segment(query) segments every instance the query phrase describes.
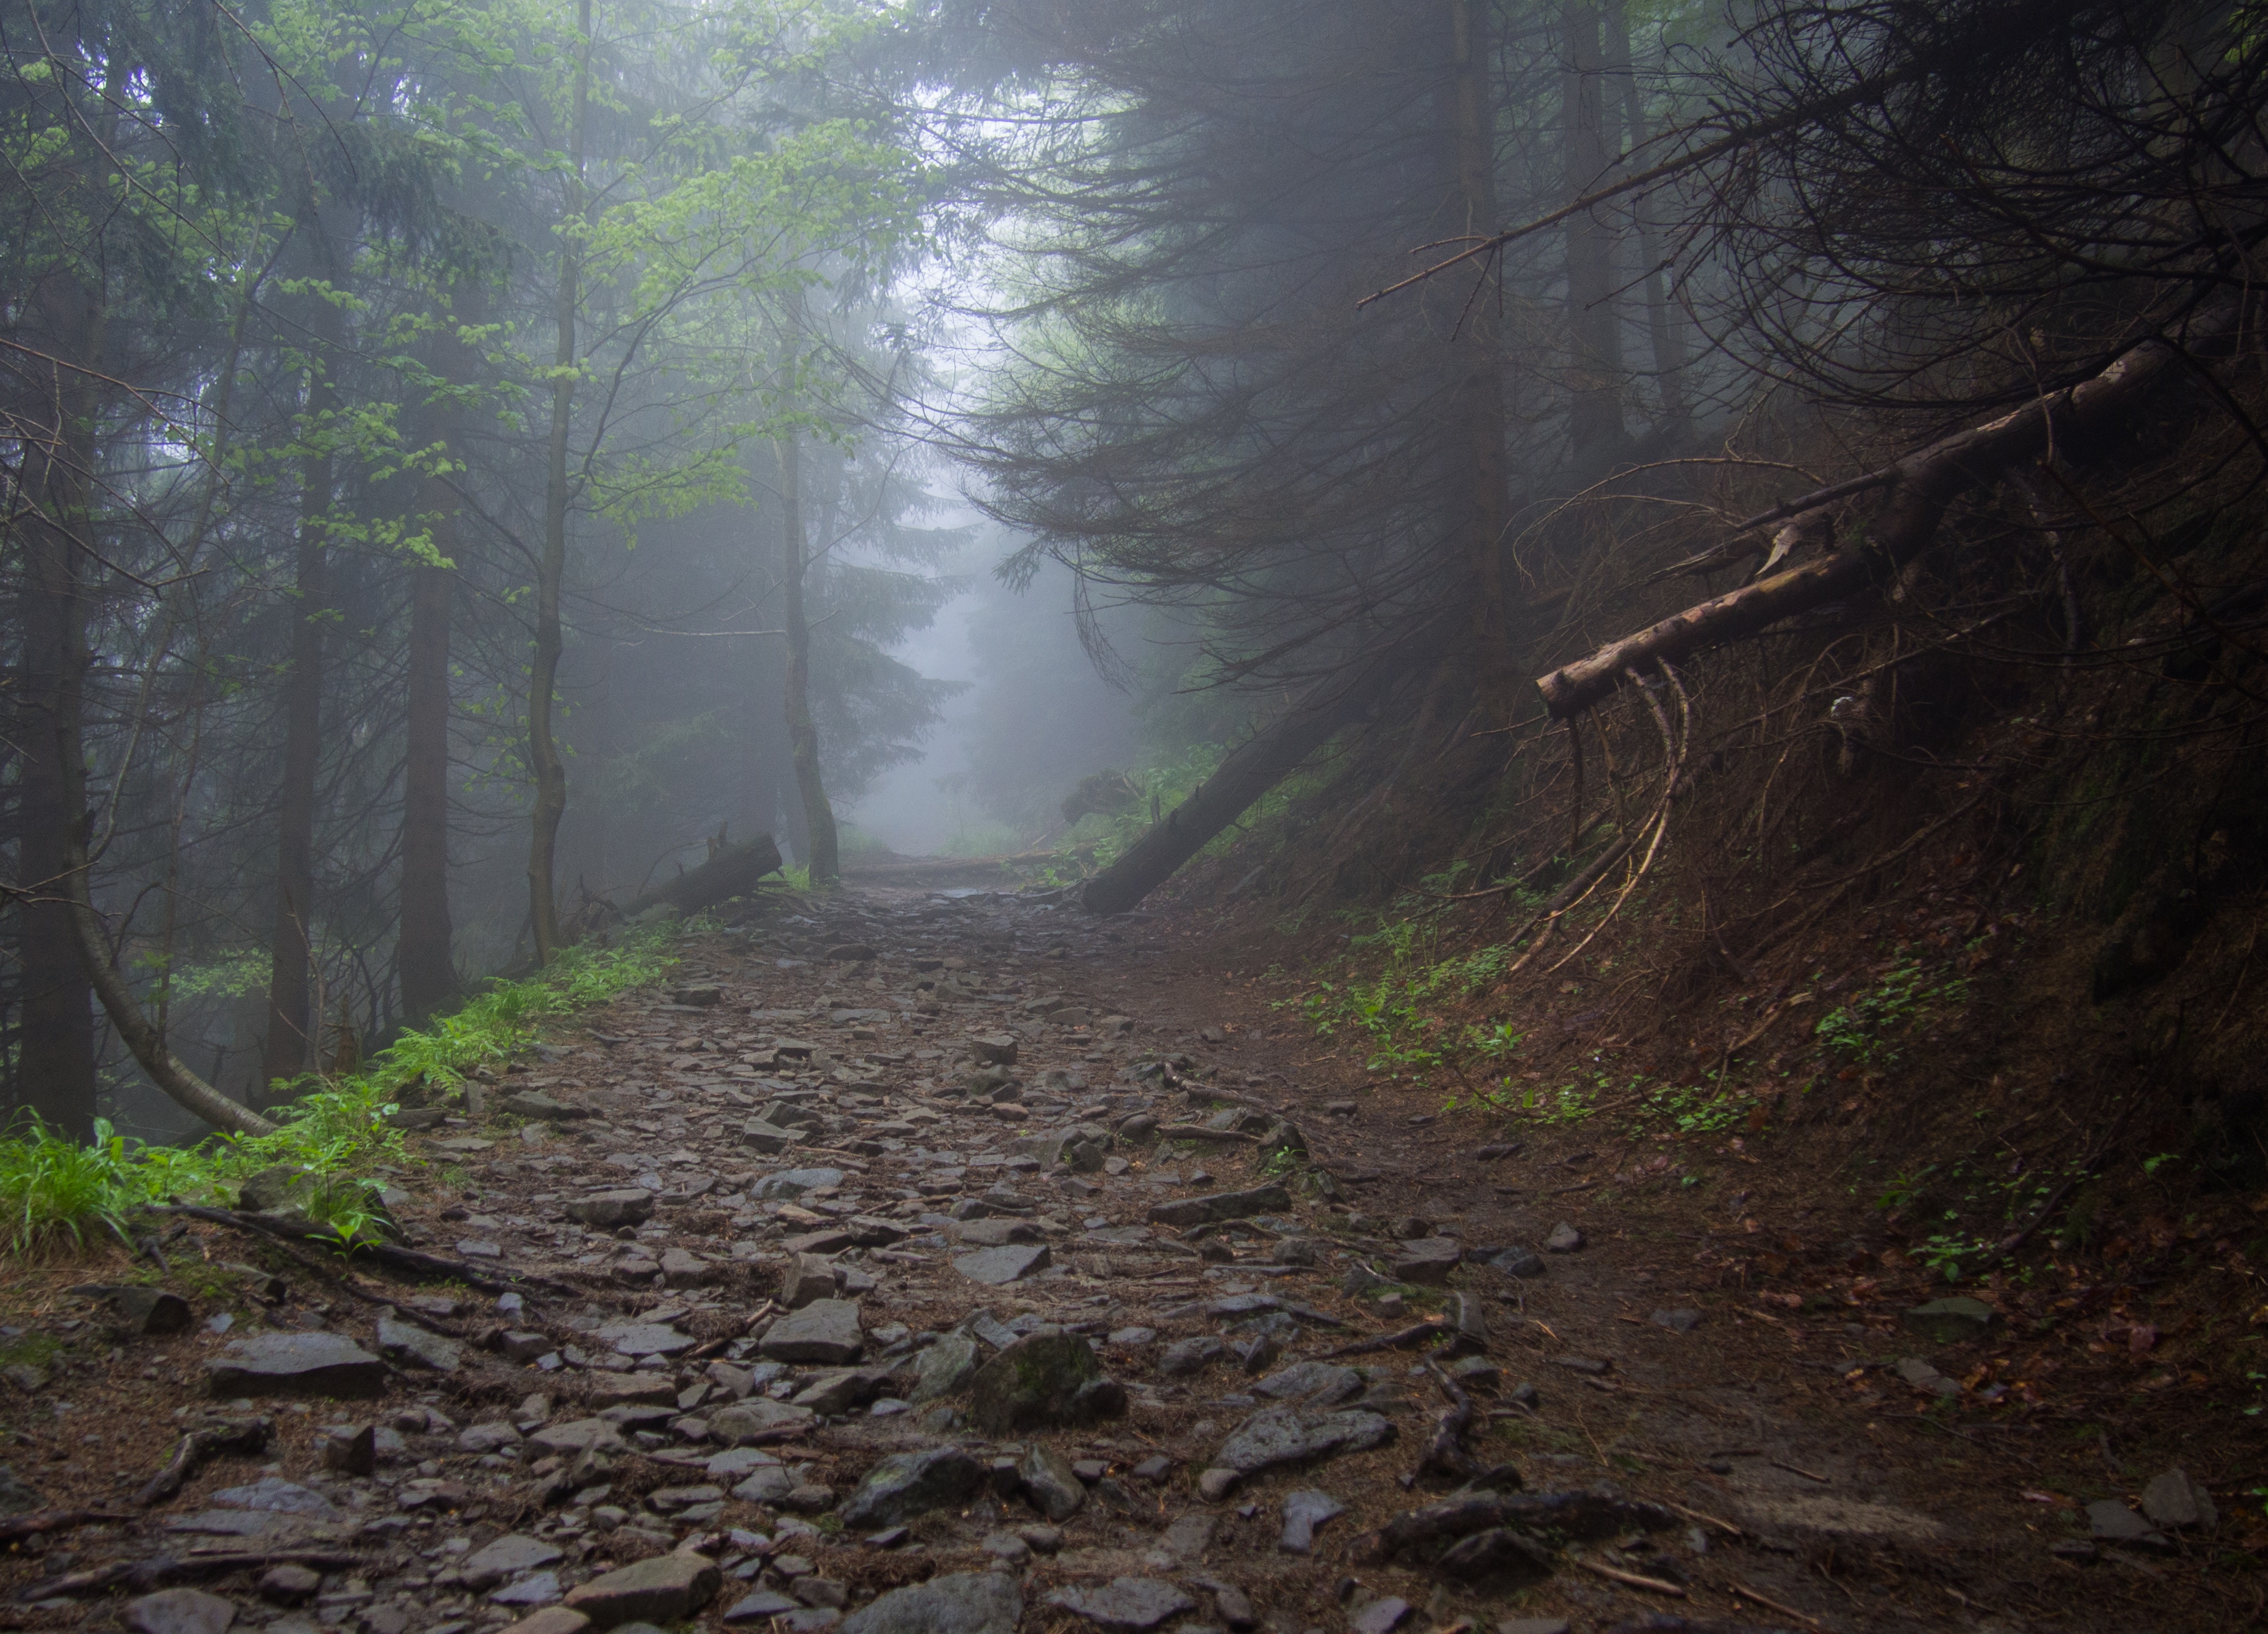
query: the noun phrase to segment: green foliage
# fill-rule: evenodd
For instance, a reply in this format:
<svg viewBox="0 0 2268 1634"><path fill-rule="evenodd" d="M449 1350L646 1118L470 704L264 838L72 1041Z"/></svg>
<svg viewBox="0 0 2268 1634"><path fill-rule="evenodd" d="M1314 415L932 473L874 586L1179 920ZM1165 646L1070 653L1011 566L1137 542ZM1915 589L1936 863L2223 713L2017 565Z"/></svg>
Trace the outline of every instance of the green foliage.
<svg viewBox="0 0 2268 1634"><path fill-rule="evenodd" d="M1445 1070L1471 1090L1470 1068L1499 1071L1517 1057L1525 1036L1508 1021L1492 1018L1462 1023L1447 1015L1448 1006L1469 1003L1501 976L1514 955L1510 947L1495 944L1459 954L1439 958L1434 922L1412 916L1382 920L1376 930L1350 938L1353 948L1383 953L1384 967L1368 980L1351 975L1344 983L1325 982L1294 1003L1320 1037L1350 1031L1368 1041L1370 1071L1422 1082Z"/></svg>
<svg viewBox="0 0 2268 1634"><path fill-rule="evenodd" d="M400 1135L387 1121L412 1084L446 1093L477 1068L506 1061L542 1021L605 1002L629 989L658 981L675 961L666 950L676 931L659 925L613 948L570 948L539 975L519 981L499 980L425 1030L406 1032L357 1073L335 1079L304 1078L299 1094L278 1112L276 1133L254 1137L214 1137L191 1148L153 1146L130 1141L98 1121L94 1142L83 1147L34 1122L0 1144L0 1252L19 1256L59 1248L77 1248L104 1230L125 1239L127 1217L136 1208L169 1198L221 1201L249 1174L279 1165L300 1168L313 1178L300 1203L309 1218L333 1230L343 1248L384 1229L387 1222L364 1174L375 1163L403 1160Z"/></svg>
<svg viewBox="0 0 2268 1634"><path fill-rule="evenodd" d="M1901 1053L1893 1038L1909 1030L1912 1024L1940 1006L1955 1006L1964 1001L1970 984L1966 977L1936 982L1918 960L1907 960L1896 965L1872 989L1822 1016L1814 1027L1815 1034L1831 1052L1861 1067L1886 1068L1896 1064Z"/></svg>

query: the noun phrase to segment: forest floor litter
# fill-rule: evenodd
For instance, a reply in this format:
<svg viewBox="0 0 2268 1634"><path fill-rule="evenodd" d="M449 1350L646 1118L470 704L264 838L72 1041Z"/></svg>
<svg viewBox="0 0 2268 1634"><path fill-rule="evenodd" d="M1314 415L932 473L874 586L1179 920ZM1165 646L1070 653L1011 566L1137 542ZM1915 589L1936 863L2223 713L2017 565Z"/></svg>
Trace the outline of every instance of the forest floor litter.
<svg viewBox="0 0 2268 1634"><path fill-rule="evenodd" d="M2217 1471L2114 1468L2105 1442L2089 1496L2042 1490L2069 1451L2032 1425L1964 1423L1954 1410L1995 1334L1993 1306L1941 1288L1902 1307L1774 1306L1711 1270L1710 1237L1780 1231L1730 1204L1602 1190L1598 1135L1506 1132L1365 1075L1219 970L1217 951L1171 912L1107 920L903 868L832 894L765 896L737 924L686 938L672 980L549 1027L538 1049L417 1134L386 1199L413 1248L461 1269L418 1281L284 1243L211 1210L174 1218L150 1254L8 1271L0 1627L287 1634L558 1634L648 1624L856 1634L1006 1634L1012 1630L1431 1630L2171 1629L2237 1626L2242 1613L2212 1580Z"/></svg>

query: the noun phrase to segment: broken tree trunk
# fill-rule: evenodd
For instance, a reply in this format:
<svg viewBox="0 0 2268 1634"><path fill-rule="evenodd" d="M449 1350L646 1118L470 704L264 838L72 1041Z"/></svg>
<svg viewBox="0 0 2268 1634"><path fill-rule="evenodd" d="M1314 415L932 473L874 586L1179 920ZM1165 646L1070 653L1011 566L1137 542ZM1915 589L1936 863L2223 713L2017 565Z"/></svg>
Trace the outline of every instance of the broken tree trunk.
<svg viewBox="0 0 2268 1634"><path fill-rule="evenodd" d="M1750 525L1806 514L1859 489L1887 488L1885 504L1860 538L1822 557L1685 610L1540 678L1536 684L1551 717L1566 719L1605 698L1623 684L1628 671L1651 672L1657 661L1682 661L1698 652L1759 633L1785 618L1870 591L1888 588L1903 568L1931 547L1947 508L1963 493L1989 487L2020 462L2045 459L2060 444L2090 441L2129 416L2189 361L2227 356L2234 350L2244 319L2244 301L2235 297L2199 310L2166 338L2150 338L2122 354L2099 374L1990 422L1940 439L1857 482L1840 483L1766 512Z"/></svg>
<svg viewBox="0 0 2268 1634"><path fill-rule="evenodd" d="M747 894L764 876L780 869L783 858L770 834L744 843L723 847L703 863L638 898L623 911L631 917L666 904L688 915L734 895Z"/></svg>
<svg viewBox="0 0 2268 1634"><path fill-rule="evenodd" d="M1086 881L1079 898L1083 907L1099 914L1116 914L1130 909L1335 733L1370 707L1402 673L1409 643L1374 658L1350 677L1323 681L1309 691L1292 710L1233 751L1187 800L1165 816L1110 865Z"/></svg>

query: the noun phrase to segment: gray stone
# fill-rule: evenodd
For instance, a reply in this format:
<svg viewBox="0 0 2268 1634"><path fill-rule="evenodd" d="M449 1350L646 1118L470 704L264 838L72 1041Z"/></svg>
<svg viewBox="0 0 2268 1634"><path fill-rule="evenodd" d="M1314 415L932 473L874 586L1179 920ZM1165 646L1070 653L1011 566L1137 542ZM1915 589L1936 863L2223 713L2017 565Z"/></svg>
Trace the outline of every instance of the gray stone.
<svg viewBox="0 0 2268 1634"><path fill-rule="evenodd" d="M1220 1339L1212 1336L1200 1336L1178 1341L1167 1346L1160 1359L1158 1371L1170 1377L1185 1376L1200 1371L1226 1354L1226 1347Z"/></svg>
<svg viewBox="0 0 2268 1634"><path fill-rule="evenodd" d="M320 1586L322 1574L306 1566L288 1563L271 1567L259 1579L258 1589L262 1598L278 1605L297 1605L313 1596Z"/></svg>
<svg viewBox="0 0 2268 1634"><path fill-rule="evenodd" d="M803 1389L789 1399L792 1405L805 1407L821 1416L839 1415L867 1404L880 1395L889 1376L887 1368L832 1370L814 1375Z"/></svg>
<svg viewBox="0 0 2268 1634"><path fill-rule="evenodd" d="M1270 1184L1242 1191L1220 1193L1177 1199L1154 1205L1146 1213L1150 1222L1181 1228L1204 1223L1288 1211L1292 1205L1289 1194L1282 1185Z"/></svg>
<svg viewBox="0 0 2268 1634"><path fill-rule="evenodd" d="M1237 1427L1213 1456L1208 1476L1225 1471L1230 1478L1218 1486L1233 1487L1236 1480L1276 1468L1305 1464L1341 1454L1366 1450L1393 1440L1396 1431L1392 1422L1374 1412L1350 1410L1323 1413L1303 1412L1287 1406L1263 1409Z"/></svg>
<svg viewBox="0 0 2268 1634"><path fill-rule="evenodd" d="M615 1426L603 1418L592 1417L544 1425L527 1437L530 1443L550 1453L576 1454L594 1448L616 1449L622 1444Z"/></svg>
<svg viewBox="0 0 2268 1634"><path fill-rule="evenodd" d="M2091 1536L2097 1541L2162 1551L2171 1547L2169 1541L2139 1514L2114 1498L2090 1502L2086 1507Z"/></svg>
<svg viewBox="0 0 2268 1634"><path fill-rule="evenodd" d="M1571 1634L1571 1625L1566 1619L1553 1617L1521 1617L1498 1620L1494 1626L1494 1634Z"/></svg>
<svg viewBox="0 0 2268 1634"><path fill-rule="evenodd" d="M1050 1522L1062 1522L1080 1509L1086 1500L1086 1488L1068 1460L1053 1449L1035 1442L1017 1464L1015 1472L1027 1499Z"/></svg>
<svg viewBox="0 0 2268 1634"><path fill-rule="evenodd" d="M784 1362L839 1365L858 1360L865 1343L857 1302L828 1299L817 1300L780 1319L768 1330L761 1343L761 1353L768 1358Z"/></svg>
<svg viewBox="0 0 2268 1634"><path fill-rule="evenodd" d="M218 1506L252 1512L294 1515L322 1520L339 1520L342 1512L326 1497L308 1488L271 1475L249 1484L222 1489L212 1493L209 1501Z"/></svg>
<svg viewBox="0 0 2268 1634"><path fill-rule="evenodd" d="M521 1534L507 1534L491 1541L459 1562L456 1571L468 1586L476 1590L486 1589L524 1573L549 1566L563 1559L563 1551L549 1542Z"/></svg>
<svg viewBox="0 0 2268 1634"><path fill-rule="evenodd" d="M1513 1247L1504 1250L1488 1262L1491 1266L1515 1277L1532 1278L1545 1275L1547 1268L1546 1263L1534 1250L1522 1247Z"/></svg>
<svg viewBox="0 0 2268 1634"><path fill-rule="evenodd" d="M970 1051L980 1063L990 1064L1012 1065L1018 1062L1019 1042L1012 1035L1002 1034L973 1037L969 1041Z"/></svg>
<svg viewBox="0 0 2268 1634"><path fill-rule="evenodd" d="M717 1593L722 1579L714 1563L699 1554L673 1553L644 1559L585 1582L568 1593L567 1605L590 1617L593 1628L605 1630L634 1621L674 1623L703 1608Z"/></svg>
<svg viewBox="0 0 2268 1634"><path fill-rule="evenodd" d="M987 1248L957 1257L953 1262L954 1269L970 1280L988 1285L1005 1285L1051 1263L1050 1249L1043 1244L1006 1246Z"/></svg>
<svg viewBox="0 0 2268 1634"><path fill-rule="evenodd" d="M1107 1336L1106 1343L1112 1345L1130 1347L1145 1346L1155 1342L1158 1336L1157 1329L1145 1326L1130 1326L1111 1330Z"/></svg>
<svg viewBox="0 0 2268 1634"><path fill-rule="evenodd" d="M1303 1555L1312 1552L1315 1529L1344 1512L1344 1505L1327 1493L1313 1489L1301 1489L1287 1493L1282 1502L1283 1525L1278 1548L1284 1552Z"/></svg>
<svg viewBox="0 0 2268 1634"><path fill-rule="evenodd" d="M779 1300L790 1311L800 1309L821 1299L833 1299L836 1291L834 1263L829 1260L811 1253L797 1253L792 1259L781 1279Z"/></svg>
<svg viewBox="0 0 2268 1634"><path fill-rule="evenodd" d="M1241 1589L1216 1579L1205 1579L1197 1586L1205 1588L1212 1594L1217 1611L1229 1629L1241 1634L1257 1626L1258 1619L1248 1597Z"/></svg>
<svg viewBox="0 0 2268 1634"><path fill-rule="evenodd" d="M236 1608L231 1601L201 1590L183 1587L160 1591L129 1602L124 1609L125 1623L138 1634L225 1634L235 1621Z"/></svg>
<svg viewBox="0 0 2268 1634"><path fill-rule="evenodd" d="M107 1298L115 1325L130 1334L151 1336L168 1335L187 1330L193 1315L188 1302L178 1295L157 1288L138 1284L118 1287Z"/></svg>
<svg viewBox="0 0 2268 1634"><path fill-rule="evenodd" d="M2218 1525L2218 1511L2205 1488L2178 1468L2169 1469L2150 1481L2141 1495L2142 1513L2159 1526L2179 1529L2193 1528L2211 1529Z"/></svg>
<svg viewBox="0 0 2268 1634"><path fill-rule="evenodd" d="M1555 1226L1543 1245L1547 1252L1560 1254L1572 1253L1583 1248L1587 1240L1580 1229L1569 1223L1562 1222Z"/></svg>
<svg viewBox="0 0 2268 1634"><path fill-rule="evenodd" d="M1118 1577L1101 1588L1061 1587L1048 1594L1046 1603L1069 1611L1096 1624L1108 1634L1144 1634L1173 1617L1195 1609L1197 1602L1185 1591L1169 1581L1156 1579Z"/></svg>
<svg viewBox="0 0 2268 1634"><path fill-rule="evenodd" d="M987 1218L959 1222L953 1233L959 1241L970 1248L995 1248L1040 1242L1042 1239L1039 1229L1028 1221L1013 1218Z"/></svg>
<svg viewBox="0 0 2268 1634"><path fill-rule="evenodd" d="M1468 1582L1487 1581L1502 1585L1539 1583L1552 1575L1553 1561L1550 1550L1531 1537L1513 1529L1499 1527L1486 1528L1457 1540L1435 1563L1435 1571L1442 1576Z"/></svg>
<svg viewBox="0 0 2268 1634"><path fill-rule="evenodd" d="M1263 1379L1254 1387L1261 1394L1278 1401L1300 1402L1311 1407L1332 1407L1360 1393L1365 1382L1360 1373L1352 1367L1321 1361L1296 1363Z"/></svg>
<svg viewBox="0 0 2268 1634"><path fill-rule="evenodd" d="M500 1105L504 1111L542 1121L563 1122L592 1116L591 1108L561 1100L541 1090L518 1091L504 1098Z"/></svg>
<svg viewBox="0 0 2268 1634"><path fill-rule="evenodd" d="M1655 1325L1679 1333L1690 1333L1701 1323L1701 1314L1695 1310L1685 1308L1655 1310L1649 1320Z"/></svg>
<svg viewBox="0 0 2268 1634"><path fill-rule="evenodd" d="M1350 1619L1350 1627L1353 1634L1391 1634L1409 1616L1411 1608L1408 1602L1396 1597L1387 1596L1368 1602L1359 1608Z"/></svg>
<svg viewBox="0 0 2268 1634"><path fill-rule="evenodd" d="M732 1496L741 1501L761 1505L777 1505L800 1484L791 1472L783 1467L775 1465L754 1470L732 1488Z"/></svg>
<svg viewBox="0 0 2268 1634"><path fill-rule="evenodd" d="M671 1288L692 1288L710 1286L720 1281L725 1274L725 1268L682 1248L670 1248L662 1254L660 1263L666 1285Z"/></svg>
<svg viewBox="0 0 2268 1634"><path fill-rule="evenodd" d="M343 1336L331 1333L272 1333L230 1343L218 1357L206 1362L208 1386L212 1395L225 1398L281 1395L305 1395L335 1398L368 1397L380 1394L386 1382L384 1364Z"/></svg>
<svg viewBox="0 0 2268 1634"><path fill-rule="evenodd" d="M634 1358L674 1355L694 1347L697 1341L665 1322L626 1322L604 1325L596 1330L596 1337L618 1354Z"/></svg>
<svg viewBox="0 0 2268 1634"><path fill-rule="evenodd" d="M507 1607L541 1607L552 1605L561 1599L562 1587L557 1573L549 1571L538 1571L521 1577L488 1596L491 1603Z"/></svg>
<svg viewBox="0 0 2268 1634"><path fill-rule="evenodd" d="M641 1224L653 1214L654 1194L638 1187L605 1190L568 1202L564 1209L570 1218L585 1225L604 1228Z"/></svg>
<svg viewBox="0 0 2268 1634"><path fill-rule="evenodd" d="M913 1360L914 1384L909 1399L917 1403L924 1403L959 1393L976 1374L982 1358L976 1339L964 1333L948 1334L920 1351Z"/></svg>
<svg viewBox="0 0 2268 1634"><path fill-rule="evenodd" d="M460 1363L460 1347L454 1342L402 1320L389 1312L381 1312L376 1324L376 1343L381 1355L401 1365L415 1369L446 1373L457 1372Z"/></svg>
<svg viewBox="0 0 2268 1634"><path fill-rule="evenodd" d="M1900 1359L1896 1365L1900 1376L1914 1388L1944 1398L1957 1396L1962 1392L1959 1382L1944 1375L1926 1358L1910 1356Z"/></svg>
<svg viewBox="0 0 2268 1634"><path fill-rule="evenodd" d="M1983 1337L1999 1320L1999 1312L1979 1300L1963 1295L1933 1300L1905 1311L1902 1320L1907 1328L1936 1343L1954 1343Z"/></svg>
<svg viewBox="0 0 2268 1634"><path fill-rule="evenodd" d="M770 1175L750 1187L748 1196L756 1200L790 1199L813 1190L839 1186L845 1176L842 1170L828 1167L815 1167L784 1171Z"/></svg>
<svg viewBox="0 0 2268 1634"><path fill-rule="evenodd" d="M728 1627L762 1621L795 1610L799 1602L771 1589L760 1588L734 1603L723 1613L723 1621Z"/></svg>
<svg viewBox="0 0 2268 1634"><path fill-rule="evenodd" d="M778 1127L759 1117L748 1119L741 1127L740 1143L763 1153L775 1154L806 1139L804 1130Z"/></svg>
<svg viewBox="0 0 2268 1634"><path fill-rule="evenodd" d="M784 1439L810 1426L815 1417L809 1409L754 1395L743 1402L719 1410L707 1417L708 1432L712 1439L731 1445L747 1444L760 1439ZM541 1432L534 1439L542 1440Z"/></svg>
<svg viewBox="0 0 2268 1634"><path fill-rule="evenodd" d="M40 1490L22 1480L9 1466L0 1464L0 1518L33 1512L48 1506L47 1499Z"/></svg>
<svg viewBox="0 0 2268 1634"><path fill-rule="evenodd" d="M990 1571L944 1575L886 1594L845 1619L841 1634L1013 1634L1023 1613L1023 1598L1015 1579L1005 1573Z"/></svg>
<svg viewBox="0 0 2268 1634"><path fill-rule="evenodd" d="M887 1456L873 1466L842 1508L842 1518L847 1525L866 1527L902 1524L931 1511L961 1503L986 1480L986 1468L977 1459L957 1446L948 1446Z"/></svg>
<svg viewBox="0 0 2268 1634"><path fill-rule="evenodd" d="M1021 1338L1000 1351L978 1371L970 1384L970 1416L977 1427L998 1436L1067 1424L1088 1424L1124 1414L1125 1395L1123 1387L1103 1377L1100 1361L1084 1337L1064 1334L1042 1334Z"/></svg>
<svg viewBox="0 0 2268 1634"><path fill-rule="evenodd" d="M1401 1282L1428 1285L1440 1285L1462 1258L1461 1245L1454 1239L1435 1236L1422 1238L1401 1243L1390 1268L1395 1277Z"/></svg>

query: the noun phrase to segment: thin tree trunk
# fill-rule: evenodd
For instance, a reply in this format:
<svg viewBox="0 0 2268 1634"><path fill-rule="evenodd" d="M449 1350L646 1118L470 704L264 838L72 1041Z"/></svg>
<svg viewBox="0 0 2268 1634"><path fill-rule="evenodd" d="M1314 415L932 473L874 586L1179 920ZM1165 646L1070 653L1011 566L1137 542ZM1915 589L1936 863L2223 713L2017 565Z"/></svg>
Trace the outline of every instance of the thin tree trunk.
<svg viewBox="0 0 2268 1634"><path fill-rule="evenodd" d="M1469 588L1469 631L1475 654L1475 681L1484 710L1493 718L1509 718L1517 685L1509 643L1503 546L1510 519L1505 460L1506 430L1499 328L1486 290L1458 316L1456 413L1463 467L1459 475L1465 509L1459 527ZM1452 62L1451 92L1457 198L1465 234L1484 234L1496 231L1498 206L1494 184L1496 109L1489 77L1488 4L1483 0L1448 0Z"/></svg>
<svg viewBox="0 0 2268 1634"><path fill-rule="evenodd" d="M56 361L41 371L45 413L53 422L45 441L24 448L23 504L17 520L23 558L19 612L24 644L17 710L20 773L15 799L18 834L22 999L17 1069L18 1103L55 1132L77 1141L89 1138L96 1109L94 1027L88 972L81 956L70 898L76 851L70 840L85 806L80 737L88 594L82 532L88 525L98 405L91 368L99 367L103 325L99 294L77 279L57 274L36 296Z"/></svg>
<svg viewBox="0 0 2268 1634"><path fill-rule="evenodd" d="M1641 194L1633 211L1646 269L1643 285L1650 340L1661 407L1660 426L1674 442L1683 442L1691 424L1683 378L1685 364L1682 313L1668 298L1660 234L1653 223L1646 197ZM1622 85L1622 106L1629 152L1640 152L1651 134L1637 79L1623 0L1609 0L1603 12L1610 63Z"/></svg>
<svg viewBox="0 0 2268 1634"><path fill-rule="evenodd" d="M806 865L812 884L833 882L840 873L836 821L821 780L818 737L809 703L810 637L803 605L806 547L801 506L799 460L793 436L777 440L782 516L783 619L789 650L783 698L792 755L808 838Z"/></svg>
<svg viewBox="0 0 2268 1634"><path fill-rule="evenodd" d="M308 445L301 461L291 653L286 681L285 744L279 800L276 893L271 938L271 972L261 1078L271 1092L314 1065L313 1033L320 1019L309 1012L313 945L313 826L321 746L320 718L328 583L327 532L334 496L335 463L330 451L341 403L336 379L344 340L342 308L316 294L306 298L305 343L310 353L301 435ZM342 281L329 210L311 205L304 231L313 237L307 276L338 286Z"/></svg>
<svg viewBox="0 0 2268 1634"><path fill-rule="evenodd" d="M1578 213L1568 218L1566 254L1571 446L1577 456L1624 441L1624 364L1613 287L1614 235L1606 221L1594 210ZM1611 157L1604 139L1603 72L1598 11L1591 4L1568 4L1563 7L1563 154L1567 192L1579 197L1601 185Z"/></svg>
<svg viewBox="0 0 2268 1634"><path fill-rule="evenodd" d="M527 872L536 963L547 966L559 946L555 875L556 835L568 799L566 769L554 736L552 720L557 673L563 649L561 601L567 554L568 457L576 375L585 126L590 78L591 0L578 0L578 60L571 113L570 154L556 298L556 370L547 463L543 543L538 575L536 618L529 701L530 759L536 791Z"/></svg>

